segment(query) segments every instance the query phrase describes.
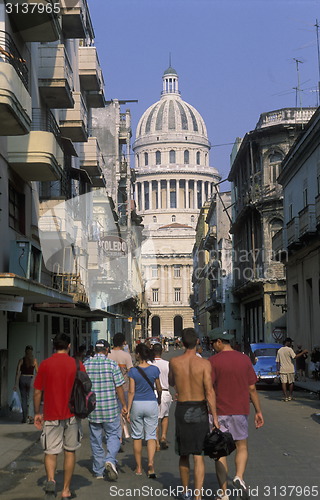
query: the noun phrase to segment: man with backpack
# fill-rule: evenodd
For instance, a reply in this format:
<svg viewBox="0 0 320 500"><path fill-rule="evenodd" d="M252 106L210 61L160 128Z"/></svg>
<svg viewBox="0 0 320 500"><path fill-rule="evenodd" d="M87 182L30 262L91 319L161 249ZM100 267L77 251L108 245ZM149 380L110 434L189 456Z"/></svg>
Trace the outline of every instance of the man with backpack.
<svg viewBox="0 0 320 500"><path fill-rule="evenodd" d="M57 455L64 449L64 483L61 498L72 498L70 486L75 464L75 450L80 447L80 420L69 410L69 401L77 370L75 359L69 356L70 346L70 337L64 333L60 333L53 339L54 354L42 362L34 382L34 409L35 413L34 424L37 429L42 431L41 440L45 455L44 462L47 476L47 480L45 485L46 499L54 498L56 493L55 473L57 462ZM40 405L43 393L43 416L40 412ZM86 371L83 365L80 361L80 371Z"/></svg>
<svg viewBox="0 0 320 500"><path fill-rule="evenodd" d="M108 359L108 354L110 347L109 343L104 339L96 341L95 348L95 356L87 360L84 364L87 372L92 382L92 390L96 395L96 409L88 416L90 433L90 440L93 458L93 473L97 479L103 479L104 475L104 470L106 470L108 479L114 481L118 479L117 463L116 456L120 448L121 425L120 420L120 413L117 396L122 406L122 414L125 415L127 411L123 387L125 381L118 365L115 361ZM104 451L103 440L104 435L106 439L107 452Z"/></svg>

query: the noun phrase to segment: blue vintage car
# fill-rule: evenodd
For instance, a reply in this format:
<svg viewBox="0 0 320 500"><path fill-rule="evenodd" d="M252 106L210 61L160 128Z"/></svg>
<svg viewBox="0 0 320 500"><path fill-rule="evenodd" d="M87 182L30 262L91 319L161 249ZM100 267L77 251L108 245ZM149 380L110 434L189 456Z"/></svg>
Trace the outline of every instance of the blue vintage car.
<svg viewBox="0 0 320 500"><path fill-rule="evenodd" d="M258 382L264 382L270 384L274 383L279 381L277 376L276 359L277 351L283 345L274 343L253 343L250 344L253 355L252 359L254 358L255 361L253 367L258 378Z"/></svg>

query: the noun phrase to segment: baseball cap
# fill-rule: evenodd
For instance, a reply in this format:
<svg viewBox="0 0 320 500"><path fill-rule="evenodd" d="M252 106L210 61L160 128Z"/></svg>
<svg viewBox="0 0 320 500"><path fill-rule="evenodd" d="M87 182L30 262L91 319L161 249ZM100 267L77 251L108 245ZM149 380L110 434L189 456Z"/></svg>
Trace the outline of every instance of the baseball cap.
<svg viewBox="0 0 320 500"><path fill-rule="evenodd" d="M210 339L213 340L219 340L217 339L224 340L232 340L234 337L234 335L226 332L218 332L214 333L211 333L210 335Z"/></svg>
<svg viewBox="0 0 320 500"><path fill-rule="evenodd" d="M104 339L100 339L96 341L95 347L100 348L110 348L110 344Z"/></svg>

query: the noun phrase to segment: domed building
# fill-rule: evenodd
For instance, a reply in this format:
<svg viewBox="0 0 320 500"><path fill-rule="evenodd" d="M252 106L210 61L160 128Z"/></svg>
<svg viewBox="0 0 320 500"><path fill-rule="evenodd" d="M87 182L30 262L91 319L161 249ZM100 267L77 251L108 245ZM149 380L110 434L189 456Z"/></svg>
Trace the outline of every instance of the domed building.
<svg viewBox="0 0 320 500"><path fill-rule="evenodd" d="M155 336L160 334L171 337L180 335L182 328L193 327L193 311L190 306L191 284L193 265L192 251L195 241L195 231L198 215L202 206L215 190L214 184L222 180L217 170L209 165L209 157L210 145L204 120L196 109L181 99L177 72L170 66L163 74L163 88L160 100L148 108L139 121L133 146L136 170L135 197L138 212L143 218L145 242L142 251L142 261L146 290L147 306L151 314L149 319L147 336Z"/></svg>

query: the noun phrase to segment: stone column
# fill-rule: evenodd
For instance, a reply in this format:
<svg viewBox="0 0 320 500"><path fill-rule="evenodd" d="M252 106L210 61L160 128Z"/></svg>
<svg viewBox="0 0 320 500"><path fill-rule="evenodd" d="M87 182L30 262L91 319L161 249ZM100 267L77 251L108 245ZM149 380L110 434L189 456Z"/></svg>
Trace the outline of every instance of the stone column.
<svg viewBox="0 0 320 500"><path fill-rule="evenodd" d="M141 206L143 212L145 209L145 192L144 181L142 181L141 184Z"/></svg>
<svg viewBox="0 0 320 500"><path fill-rule="evenodd" d="M159 179L157 182L157 193L158 205L158 209L159 209L163 208L161 206L161 182Z"/></svg>
<svg viewBox="0 0 320 500"><path fill-rule="evenodd" d="M194 180L194 209L195 209L199 208L197 206L197 180Z"/></svg>
<svg viewBox="0 0 320 500"><path fill-rule="evenodd" d="M212 186L211 182L208 182L208 199L211 199L212 193L212 191L211 186Z"/></svg>
<svg viewBox="0 0 320 500"><path fill-rule="evenodd" d="M167 207L165 208L170 209L170 180L167 180Z"/></svg>
<svg viewBox="0 0 320 500"><path fill-rule="evenodd" d="M185 208L189 209L189 180L185 180Z"/></svg>
<svg viewBox="0 0 320 500"><path fill-rule="evenodd" d="M205 196L205 185L204 181L201 181L201 205L202 207L206 199Z"/></svg>
<svg viewBox="0 0 320 500"><path fill-rule="evenodd" d="M152 198L152 181L149 181L149 208L151 210L153 209Z"/></svg>
<svg viewBox="0 0 320 500"><path fill-rule="evenodd" d="M176 183L176 208L179 208L180 203L179 202L179 181L177 178Z"/></svg>

